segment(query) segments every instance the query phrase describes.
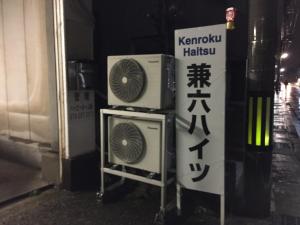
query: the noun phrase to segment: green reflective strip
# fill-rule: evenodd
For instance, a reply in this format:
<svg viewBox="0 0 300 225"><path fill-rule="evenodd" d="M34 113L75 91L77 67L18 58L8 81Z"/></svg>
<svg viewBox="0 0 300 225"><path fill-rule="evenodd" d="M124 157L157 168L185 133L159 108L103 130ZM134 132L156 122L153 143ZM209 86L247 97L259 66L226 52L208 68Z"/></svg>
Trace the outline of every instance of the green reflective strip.
<svg viewBox="0 0 300 225"><path fill-rule="evenodd" d="M256 131L256 145L259 146L261 145L261 137L262 121L262 97L258 97L257 102L257 110Z"/></svg>
<svg viewBox="0 0 300 225"><path fill-rule="evenodd" d="M252 128L253 120L253 97L250 97L249 102L249 106L248 121L248 144L251 145L252 143L252 130L253 126Z"/></svg>
<svg viewBox="0 0 300 225"><path fill-rule="evenodd" d="M265 146L269 146L270 138L270 117L271 105L271 101L270 97L267 98L266 113L266 117L265 132Z"/></svg>

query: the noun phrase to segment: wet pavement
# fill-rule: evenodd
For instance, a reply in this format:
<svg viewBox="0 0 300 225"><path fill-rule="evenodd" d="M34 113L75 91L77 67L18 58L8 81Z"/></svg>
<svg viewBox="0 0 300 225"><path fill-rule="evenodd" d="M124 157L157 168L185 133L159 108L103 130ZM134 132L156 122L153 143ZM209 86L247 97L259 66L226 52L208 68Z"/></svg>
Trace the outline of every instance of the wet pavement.
<svg viewBox="0 0 300 225"><path fill-rule="evenodd" d="M129 195L115 203L109 203L104 205L96 201L94 192L88 192L74 193L57 189L53 189L17 202L0 210L0 224L3 225L152 225L155 215L158 210L159 202L158 193L147 197L142 196L137 196L136 193ZM219 223L216 213L200 207L195 210L190 217L183 221L174 221L169 224L192 225L215 225ZM260 220L235 217L230 217L226 224L235 225L270 225L270 220Z"/></svg>
<svg viewBox="0 0 300 225"><path fill-rule="evenodd" d="M274 115L274 147L272 169L273 189L272 187L273 195L273 216L274 214L273 224L288 225L296 225L300 224L300 156L300 144L299 137L300 111L299 104L300 90L297 86L289 85L287 89L283 88L279 96L276 96L275 100Z"/></svg>
<svg viewBox="0 0 300 225"><path fill-rule="evenodd" d="M135 191L123 197L116 203L108 203L104 205L96 200L95 191L77 193L60 190L55 188L25 199L4 207L0 209L0 224L11 225L32 225L36 224L41 225L117 225L148 225L153 224L153 219L159 208L159 191L155 188L150 192L142 186ZM272 217L260 220L233 216L229 216L226 223L228 225L300 225L300 152L299 133L300 113L299 105L300 89L295 86L290 86L286 91L283 89L279 96L275 98L274 119L274 147L272 171L272 179L273 183L272 192ZM217 213L208 210L204 208L197 207L185 221L175 221L171 224L192 225L200 224L203 225L215 225L219 223Z"/></svg>

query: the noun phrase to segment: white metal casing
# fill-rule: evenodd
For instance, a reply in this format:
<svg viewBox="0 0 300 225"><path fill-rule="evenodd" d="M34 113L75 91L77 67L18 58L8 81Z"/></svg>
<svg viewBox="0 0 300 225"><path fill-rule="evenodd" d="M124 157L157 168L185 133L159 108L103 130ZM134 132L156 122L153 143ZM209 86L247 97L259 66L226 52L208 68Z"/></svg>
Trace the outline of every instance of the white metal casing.
<svg viewBox="0 0 300 225"><path fill-rule="evenodd" d="M108 56L107 60L108 92L108 105L119 106L138 107L156 109L170 109L174 107L175 97L175 71L174 67L175 65L173 56L166 55L160 54L150 54L148 55L135 55L113 56ZM136 101L128 103L123 101L115 96L111 90L109 83L110 72L114 64L123 59L133 59L138 62L145 72L146 76L146 82L143 93Z"/></svg>
<svg viewBox="0 0 300 225"><path fill-rule="evenodd" d="M169 117L166 129L165 134L162 134L161 123L157 121L145 120L145 119L120 116L108 116L108 143L110 138L110 133L113 127L120 123L133 123L139 128L145 139L146 147L146 152L143 156L141 160L137 163L129 164L123 161L116 157L110 149L110 145L108 144L108 158L109 162L115 164L122 165L147 171L157 173L161 173L161 162L162 138L167 138L167 148L168 166L171 165L172 150L174 153L174 149L172 145L173 141L172 135L173 133L172 126L173 128L173 120Z"/></svg>
<svg viewBox="0 0 300 225"><path fill-rule="evenodd" d="M94 91L88 90L83 90L79 91L68 91L68 99L69 121L69 152L67 152L66 157L70 158L85 154L94 151L96 146L95 143L95 114Z"/></svg>

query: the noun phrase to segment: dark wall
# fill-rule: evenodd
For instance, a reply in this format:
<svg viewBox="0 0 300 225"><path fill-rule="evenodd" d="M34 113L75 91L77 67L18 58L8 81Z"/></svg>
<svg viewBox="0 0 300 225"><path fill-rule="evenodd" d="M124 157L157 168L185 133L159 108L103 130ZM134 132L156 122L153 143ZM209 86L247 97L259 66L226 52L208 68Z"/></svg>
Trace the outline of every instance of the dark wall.
<svg viewBox="0 0 300 225"><path fill-rule="evenodd" d="M228 32L228 60L236 62L245 61L247 54L247 1L243 1L233 0L229 1L213 0L206 1L192 0L130 0L126 1L116 0L112 0L106 1L94 1L94 9L96 22L95 33L95 56L99 66L101 81L105 81L106 77L106 57L109 55L132 54L163 53L174 54L174 44L173 35L174 29L202 26L225 23L225 9L230 6L234 6L238 8L238 18L236 24L236 30ZM238 96L242 85L233 85L238 90L234 90L235 96ZM241 84L240 79L241 75L235 77L232 82ZM106 82L102 82L103 86L100 89L106 94Z"/></svg>
<svg viewBox="0 0 300 225"><path fill-rule="evenodd" d="M236 29L227 32L227 98L226 121L226 147L227 159L234 160L243 161L244 157L246 132L246 69L248 49L248 1L230 0L227 4L228 7L233 6L237 8L237 18L235 23Z"/></svg>

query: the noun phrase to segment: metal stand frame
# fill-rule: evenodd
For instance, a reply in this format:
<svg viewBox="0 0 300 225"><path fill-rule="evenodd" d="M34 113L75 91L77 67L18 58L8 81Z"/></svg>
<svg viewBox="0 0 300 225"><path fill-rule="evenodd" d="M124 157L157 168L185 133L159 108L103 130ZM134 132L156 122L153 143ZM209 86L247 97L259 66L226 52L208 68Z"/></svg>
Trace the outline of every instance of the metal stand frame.
<svg viewBox="0 0 300 225"><path fill-rule="evenodd" d="M167 115L163 114L137 112L117 110L105 109L100 109L100 123L101 145L101 187L100 198L104 196L105 192L105 187L104 178L105 174L109 174L117 176L122 177L120 184L123 184L125 178L138 181L149 184L157 186L161 188L161 197L160 210L157 216L157 220L163 221L166 213L166 196L167 186L175 180L175 176L168 179L167 156L167 136L165 135L167 123ZM161 124L162 141L161 142L161 168L160 179L156 179L153 177L153 173L150 173L146 176L142 176L131 173L128 171L126 171L123 165L121 171L116 164L110 167L106 166L108 165L106 157L107 155L106 136L107 132L106 127L107 121L107 117L112 115L128 117L129 118L137 118L145 120L156 121L160 122ZM109 189L110 187L106 188Z"/></svg>

